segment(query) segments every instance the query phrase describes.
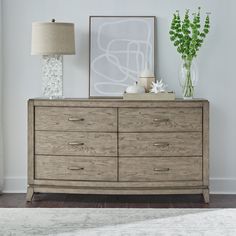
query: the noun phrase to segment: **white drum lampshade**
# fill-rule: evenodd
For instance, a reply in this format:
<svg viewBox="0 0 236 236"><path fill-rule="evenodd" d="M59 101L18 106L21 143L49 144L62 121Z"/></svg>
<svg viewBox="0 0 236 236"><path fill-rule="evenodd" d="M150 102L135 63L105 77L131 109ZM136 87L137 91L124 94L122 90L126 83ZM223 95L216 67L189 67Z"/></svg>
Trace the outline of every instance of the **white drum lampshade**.
<svg viewBox="0 0 236 236"><path fill-rule="evenodd" d="M63 59L62 55L71 55L75 54L75 46L74 27L73 23L56 22L53 18L52 22L32 22L32 34L31 55L42 55L43 57L42 67L43 85L43 96L51 98L57 98L63 96Z"/></svg>

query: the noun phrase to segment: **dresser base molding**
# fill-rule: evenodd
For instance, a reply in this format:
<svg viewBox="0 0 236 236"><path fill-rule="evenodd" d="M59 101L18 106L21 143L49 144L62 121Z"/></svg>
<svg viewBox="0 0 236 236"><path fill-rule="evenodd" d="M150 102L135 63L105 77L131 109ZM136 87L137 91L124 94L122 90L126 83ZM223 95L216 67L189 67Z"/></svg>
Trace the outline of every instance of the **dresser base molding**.
<svg viewBox="0 0 236 236"><path fill-rule="evenodd" d="M65 186L69 186L73 188L81 188L85 187L94 188L154 188L164 188L162 187L169 188L179 188L177 187L183 188L187 187L200 188L207 188L207 186L204 186L202 181L176 181L170 182L172 181L165 182L167 181L161 182L163 181L157 182L111 182L113 181L108 182L100 181L101 182L87 181L72 181L52 180L34 180L34 182L31 186L41 186L39 185L47 186L53 186L58 187Z"/></svg>
<svg viewBox="0 0 236 236"><path fill-rule="evenodd" d="M175 194L203 194L204 199L205 203L209 203L209 190L207 189L196 187L195 188L191 187L181 188L182 187L176 188L142 188L94 188L84 187L74 188L49 186L44 186L40 186L28 187L27 197L27 201L31 201L34 193L59 193L80 194L97 194L118 195L154 195Z"/></svg>

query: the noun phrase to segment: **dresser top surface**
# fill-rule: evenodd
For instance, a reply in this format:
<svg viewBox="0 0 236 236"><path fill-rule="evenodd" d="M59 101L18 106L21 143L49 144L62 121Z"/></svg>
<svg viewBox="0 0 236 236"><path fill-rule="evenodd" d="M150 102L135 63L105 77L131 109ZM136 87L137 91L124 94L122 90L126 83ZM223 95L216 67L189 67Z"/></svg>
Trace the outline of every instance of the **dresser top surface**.
<svg viewBox="0 0 236 236"><path fill-rule="evenodd" d="M124 107L137 108L142 108L169 107L203 107L203 106L208 104L208 101L204 99L194 99L190 100L178 99L169 101L165 100L166 101L156 100L135 100L111 99L90 99L86 98L82 99L74 98L52 99L38 98L34 98L36 99L29 99L29 104L33 105L34 106L44 106L51 107L55 106L55 107L59 106L64 107L115 107L120 108Z"/></svg>
<svg viewBox="0 0 236 236"><path fill-rule="evenodd" d="M187 99L177 98L174 100L125 100L121 98L67 98L53 99L43 98L37 97L39 98L32 98L28 100L38 101L42 101L57 102L57 101L62 102L70 101L77 102L75 101L82 102L125 102L144 102L148 103L152 102L156 103L161 102L206 102L209 100L201 98Z"/></svg>

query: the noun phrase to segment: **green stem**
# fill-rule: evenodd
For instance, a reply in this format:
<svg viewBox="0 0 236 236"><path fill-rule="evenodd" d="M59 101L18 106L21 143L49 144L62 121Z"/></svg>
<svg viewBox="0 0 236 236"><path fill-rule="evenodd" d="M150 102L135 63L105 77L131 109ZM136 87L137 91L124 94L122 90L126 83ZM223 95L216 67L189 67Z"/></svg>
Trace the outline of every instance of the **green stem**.
<svg viewBox="0 0 236 236"><path fill-rule="evenodd" d="M190 59L189 61L185 61L184 65L186 69L187 73L186 71L186 77L185 82L183 88L183 96L187 98L189 98L193 97L194 93L194 87L192 83L191 74L191 68L192 62Z"/></svg>

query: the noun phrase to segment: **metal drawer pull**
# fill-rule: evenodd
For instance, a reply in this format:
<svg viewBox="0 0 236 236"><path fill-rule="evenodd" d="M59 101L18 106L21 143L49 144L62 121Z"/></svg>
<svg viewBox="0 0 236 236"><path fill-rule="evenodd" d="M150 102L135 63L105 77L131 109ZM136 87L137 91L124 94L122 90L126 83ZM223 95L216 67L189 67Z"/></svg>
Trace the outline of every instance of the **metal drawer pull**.
<svg viewBox="0 0 236 236"><path fill-rule="evenodd" d="M81 142L82 143L76 142L69 142L68 145L75 146L81 146L85 144Z"/></svg>
<svg viewBox="0 0 236 236"><path fill-rule="evenodd" d="M154 168L153 170L157 172L167 172L171 169L169 168Z"/></svg>
<svg viewBox="0 0 236 236"><path fill-rule="evenodd" d="M82 167L68 167L68 170L84 170L84 168Z"/></svg>
<svg viewBox="0 0 236 236"><path fill-rule="evenodd" d="M164 122L162 123L167 122L171 121L167 118L159 119L161 118L156 118L152 120L155 122L161 123Z"/></svg>
<svg viewBox="0 0 236 236"><path fill-rule="evenodd" d="M169 143L154 143L153 146L160 147L168 147L169 145Z"/></svg>
<svg viewBox="0 0 236 236"><path fill-rule="evenodd" d="M84 118L70 117L69 116L68 121L84 121L85 119Z"/></svg>

